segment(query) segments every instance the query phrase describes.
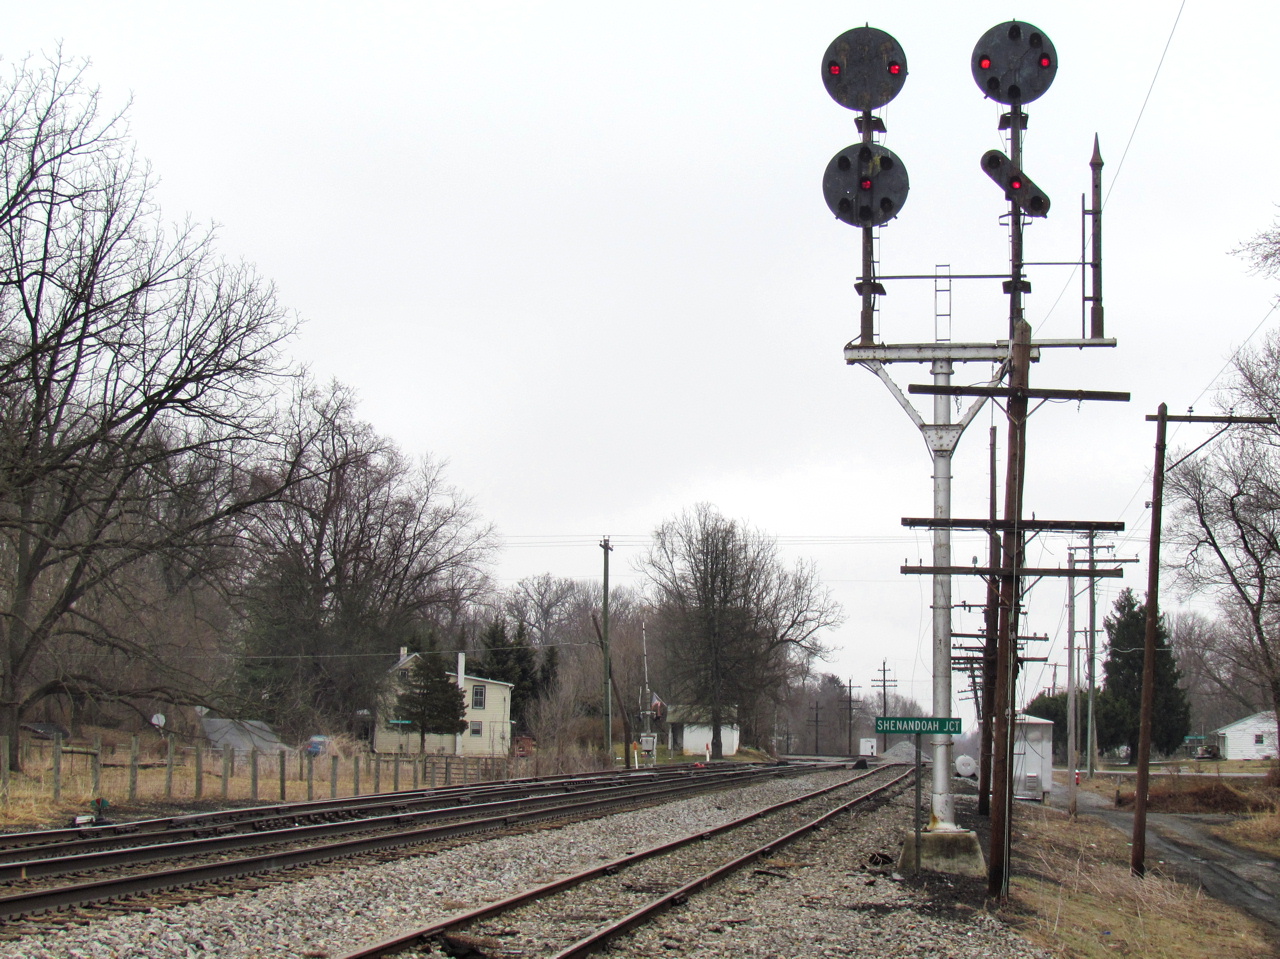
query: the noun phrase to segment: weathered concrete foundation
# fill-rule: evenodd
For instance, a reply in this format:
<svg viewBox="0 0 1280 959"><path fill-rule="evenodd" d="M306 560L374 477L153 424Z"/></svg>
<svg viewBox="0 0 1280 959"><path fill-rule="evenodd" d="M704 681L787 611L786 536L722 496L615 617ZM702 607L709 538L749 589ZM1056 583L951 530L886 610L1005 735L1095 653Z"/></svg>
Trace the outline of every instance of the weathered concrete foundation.
<svg viewBox="0 0 1280 959"><path fill-rule="evenodd" d="M972 831L944 831L940 832L921 832L919 866L921 870L978 877L985 877L987 873L985 859L976 833ZM905 839L897 870L904 875L915 872L916 862L916 838L914 832Z"/></svg>

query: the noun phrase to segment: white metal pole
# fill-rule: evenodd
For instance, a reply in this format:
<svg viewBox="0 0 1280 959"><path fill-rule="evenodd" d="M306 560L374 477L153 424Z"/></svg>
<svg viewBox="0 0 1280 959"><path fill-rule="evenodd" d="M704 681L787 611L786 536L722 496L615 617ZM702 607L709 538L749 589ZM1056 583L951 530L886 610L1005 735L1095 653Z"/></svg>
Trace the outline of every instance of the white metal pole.
<svg viewBox="0 0 1280 959"><path fill-rule="evenodd" d="M940 571L933 573L933 716L949 717L951 713L951 651L952 631L951 574L945 570L951 566L951 531L941 522L933 531L933 565ZM946 733L933 736L932 811L935 831L955 831L954 799L951 790L951 736ZM941 442L930 442L933 462L934 498L934 519L946 522L951 516L952 455L955 441ZM950 434L952 397L944 395L934 395L934 424L939 439ZM935 359L932 365L934 385L945 387L951 383L952 363L947 359Z"/></svg>

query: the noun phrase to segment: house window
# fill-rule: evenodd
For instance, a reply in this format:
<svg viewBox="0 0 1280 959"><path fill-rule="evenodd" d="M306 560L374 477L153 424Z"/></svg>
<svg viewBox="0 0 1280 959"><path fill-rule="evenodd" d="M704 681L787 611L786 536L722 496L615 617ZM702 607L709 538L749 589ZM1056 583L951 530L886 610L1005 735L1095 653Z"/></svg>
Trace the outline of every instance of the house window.
<svg viewBox="0 0 1280 959"><path fill-rule="evenodd" d="M1254 737L1254 745L1264 745L1264 734L1260 733L1256 733Z"/></svg>
<svg viewBox="0 0 1280 959"><path fill-rule="evenodd" d="M481 710L485 708L486 688L482 685L476 685L472 687L472 696L471 709Z"/></svg>
<svg viewBox="0 0 1280 959"><path fill-rule="evenodd" d="M478 721L473 721L469 723L470 729L470 736L482 736L482 722Z"/></svg>

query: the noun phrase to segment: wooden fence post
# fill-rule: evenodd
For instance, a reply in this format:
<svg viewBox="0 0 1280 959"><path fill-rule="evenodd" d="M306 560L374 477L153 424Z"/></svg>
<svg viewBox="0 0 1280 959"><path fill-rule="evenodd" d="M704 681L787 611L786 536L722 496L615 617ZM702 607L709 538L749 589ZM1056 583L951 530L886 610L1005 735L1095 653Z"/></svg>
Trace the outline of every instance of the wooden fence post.
<svg viewBox="0 0 1280 959"><path fill-rule="evenodd" d="M396 752L393 763L393 791L399 791L400 785L401 755Z"/></svg>
<svg viewBox="0 0 1280 959"><path fill-rule="evenodd" d="M280 801L285 802L287 797L286 780L286 775L287 753L284 748L279 751L279 783Z"/></svg>
<svg viewBox="0 0 1280 959"><path fill-rule="evenodd" d="M9 736L0 736L0 801L7 805L9 800Z"/></svg>
<svg viewBox="0 0 1280 959"><path fill-rule="evenodd" d="M381 792L381 762L380 757L375 757L373 765L373 791L376 795Z"/></svg>
<svg viewBox="0 0 1280 959"><path fill-rule="evenodd" d="M101 791L101 763L102 741L100 734L95 734L93 741L93 750L91 758L91 791L94 799L99 798Z"/></svg>
<svg viewBox="0 0 1280 959"><path fill-rule="evenodd" d="M306 755L306 769L307 797L308 801L314 800L314 757L309 751Z"/></svg>
<svg viewBox="0 0 1280 959"><path fill-rule="evenodd" d="M62 772L62 738L60 734L55 734L53 743L52 762L53 796L53 803L61 802Z"/></svg>
<svg viewBox="0 0 1280 959"><path fill-rule="evenodd" d="M139 738L136 734L131 737L130 762L129 787L128 797L131 803L137 801L138 781L139 751Z"/></svg>
<svg viewBox="0 0 1280 959"><path fill-rule="evenodd" d="M257 801L259 797L259 752L256 746L251 749L250 760L251 795L252 801Z"/></svg>
<svg viewBox="0 0 1280 959"><path fill-rule="evenodd" d="M172 799L173 793L173 779L175 756L175 736L171 733L166 735L166 760L165 783L165 795L166 799Z"/></svg>
<svg viewBox="0 0 1280 959"><path fill-rule="evenodd" d="M361 791L360 760L359 753L352 756L353 788L353 795L358 797Z"/></svg>
<svg viewBox="0 0 1280 959"><path fill-rule="evenodd" d="M339 761L339 757L335 754L331 759L330 786L330 798L336 799L338 795Z"/></svg>
<svg viewBox="0 0 1280 959"><path fill-rule="evenodd" d="M234 747L225 744L222 748L222 772L221 797L225 802L229 797L229 782L233 773L234 767Z"/></svg>
<svg viewBox="0 0 1280 959"><path fill-rule="evenodd" d="M196 742L194 749L195 780L194 789L194 798L198 800L202 798L203 794L203 748L201 742Z"/></svg>

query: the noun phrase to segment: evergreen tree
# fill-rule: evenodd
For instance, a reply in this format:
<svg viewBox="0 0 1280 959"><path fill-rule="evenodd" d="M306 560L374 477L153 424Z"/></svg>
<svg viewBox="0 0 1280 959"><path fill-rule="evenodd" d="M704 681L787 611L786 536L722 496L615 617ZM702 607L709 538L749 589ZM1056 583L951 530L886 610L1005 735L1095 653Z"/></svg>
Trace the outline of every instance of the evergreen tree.
<svg viewBox="0 0 1280 959"><path fill-rule="evenodd" d="M1097 744L1103 751L1123 746L1129 747L1129 763L1136 762L1139 742L1141 697L1146 624L1146 605L1139 604L1132 590L1126 588L1115 602L1112 614L1103 621L1109 638L1107 658L1104 664L1104 686L1096 701ZM1152 714L1151 742L1154 751L1168 755L1181 746L1190 730L1190 706L1181 685L1181 675L1171 651L1163 616L1157 624L1154 669L1154 696Z"/></svg>
<svg viewBox="0 0 1280 959"><path fill-rule="evenodd" d="M463 689L448 677L445 662L438 652L432 650L418 653L403 677L395 708L396 719L409 723L410 729L420 734L420 751L425 751L425 735L430 734L454 734L467 730L465 695Z"/></svg>
<svg viewBox="0 0 1280 959"><path fill-rule="evenodd" d="M514 638L508 638L505 616L498 615L482 635L484 651L483 665L488 678L512 684L511 699L511 719L517 733L527 733L529 707L537 695L540 678L536 654L523 623L518 623Z"/></svg>

